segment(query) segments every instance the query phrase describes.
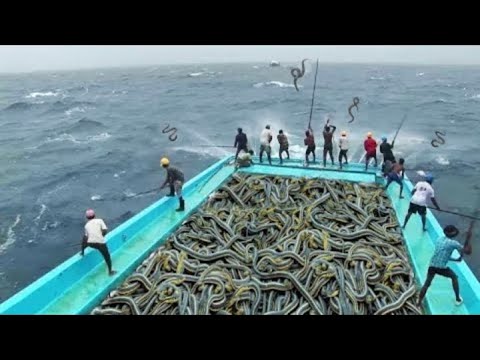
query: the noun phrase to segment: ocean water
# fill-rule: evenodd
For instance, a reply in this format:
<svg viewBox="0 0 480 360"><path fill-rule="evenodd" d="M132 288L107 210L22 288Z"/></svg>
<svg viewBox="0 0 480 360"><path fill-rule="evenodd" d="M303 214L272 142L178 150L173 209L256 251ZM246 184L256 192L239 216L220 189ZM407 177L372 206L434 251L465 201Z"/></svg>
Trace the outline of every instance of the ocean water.
<svg viewBox="0 0 480 360"><path fill-rule="evenodd" d="M299 93L294 88L288 65L272 68L265 64L241 64L166 66L0 75L0 301L4 300L78 251L83 232L85 209L93 207L112 229L166 194L135 194L157 187L164 179L164 173L159 167L159 159L165 155L190 178L234 150L197 145L233 145L237 127L242 126L253 145L258 148L260 131L269 123L275 134L281 129L288 133L292 157L304 157L303 134L308 123L315 67L307 63L307 72L300 81ZM480 108L480 67L391 66L369 65L320 65L319 70L312 126L319 134L327 116L340 130L348 130L351 141L349 155L352 162L362 157L362 143L366 133L371 130L376 138L386 133L391 139L404 114L408 117L396 140L395 155L406 158L409 178L419 179L418 171L431 171L436 177L434 184L436 198L443 209L471 214L480 204L479 168ZM468 221L453 215L436 213L441 224L453 223L463 229L468 226ZM430 146L436 130L445 132L446 143L436 148ZM355 119L351 124L347 110L355 96L360 97L359 112L354 109ZM480 258L474 254L467 261L476 275L480 276ZM162 130L168 125L177 129L177 140L172 142ZM474 252L477 246L479 230L475 229ZM317 139L317 149L324 140ZM273 155L279 150L275 144Z"/></svg>

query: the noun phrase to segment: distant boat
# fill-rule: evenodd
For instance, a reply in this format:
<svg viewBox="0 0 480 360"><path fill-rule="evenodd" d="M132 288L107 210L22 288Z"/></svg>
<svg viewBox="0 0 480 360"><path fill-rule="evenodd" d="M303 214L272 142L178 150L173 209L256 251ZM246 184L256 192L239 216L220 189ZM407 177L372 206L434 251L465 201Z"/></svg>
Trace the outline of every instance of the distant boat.
<svg viewBox="0 0 480 360"><path fill-rule="evenodd" d="M280 63L278 61L272 60L270 64L270 67L276 67L280 66Z"/></svg>

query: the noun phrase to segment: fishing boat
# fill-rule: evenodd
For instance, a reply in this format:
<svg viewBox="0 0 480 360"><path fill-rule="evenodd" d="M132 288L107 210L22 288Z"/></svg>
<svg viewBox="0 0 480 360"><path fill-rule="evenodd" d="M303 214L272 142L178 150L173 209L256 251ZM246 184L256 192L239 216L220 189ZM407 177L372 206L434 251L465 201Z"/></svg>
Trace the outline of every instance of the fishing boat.
<svg viewBox="0 0 480 360"><path fill-rule="evenodd" d="M106 237L114 265L118 273L112 277L108 276L103 259L98 252L89 248L85 252L84 258L76 254L28 286L0 305L0 314L89 314L111 291L119 286L133 271L201 206L208 200L209 196L229 180L235 172L271 176L328 179L367 184L381 184L385 181L378 169L371 167L367 172L363 163L351 163L342 169L328 165L324 167L314 163L306 168L301 160L286 160L281 166L277 161L270 165L259 164L256 157L253 166L237 169L233 165L233 156L228 156L214 164L188 181L184 187L184 196L187 205L185 212L176 212L177 199L165 197L157 201L110 232ZM455 307L450 279L436 277L425 298L425 313L430 314L480 314L480 284L466 263L462 261L450 265L458 276L464 304ZM432 212L428 209L427 220L427 232L419 233L420 221L419 217L412 217L411 223L403 233L403 239L417 283L423 285L436 239L444 232ZM400 224L406 214L413 185L406 176L404 182L405 199L398 199L399 186L390 186L387 193Z"/></svg>

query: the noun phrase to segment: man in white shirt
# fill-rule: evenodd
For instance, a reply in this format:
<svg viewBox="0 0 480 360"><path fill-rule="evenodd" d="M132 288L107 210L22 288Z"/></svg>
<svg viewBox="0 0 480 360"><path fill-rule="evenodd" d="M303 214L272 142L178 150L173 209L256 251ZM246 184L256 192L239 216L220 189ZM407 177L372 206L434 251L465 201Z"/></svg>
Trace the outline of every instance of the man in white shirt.
<svg viewBox="0 0 480 360"><path fill-rule="evenodd" d="M260 163L263 163L262 158L264 150L267 154L268 159L270 166L271 164L271 148L270 144L273 138L273 134L271 130L270 129L270 125L267 125L260 135L260 144L261 142L260 148L259 159Z"/></svg>
<svg viewBox="0 0 480 360"><path fill-rule="evenodd" d="M241 150L238 156L236 163L236 168L245 167L250 167L253 163L252 157L254 153L251 149L247 152L246 152L243 150Z"/></svg>
<svg viewBox="0 0 480 360"><path fill-rule="evenodd" d="M342 158L345 158L345 164L348 165L348 160L347 156L348 148L349 148L347 135L346 131L342 131L341 136L339 140L339 146L340 150L339 157L340 169L342 169Z"/></svg>
<svg viewBox="0 0 480 360"><path fill-rule="evenodd" d="M433 182L433 176L430 174L426 174L425 181L421 181L417 183L412 191L412 197L410 203L409 209L404 222L403 229L405 229L407 223L410 217L414 213L419 213L422 219L423 231L426 231L426 216L427 202L429 198L438 210L440 210L440 208L434 197L434 191L431 185Z"/></svg>
<svg viewBox="0 0 480 360"><path fill-rule="evenodd" d="M112 269L112 264L111 259L104 237L107 233L108 229L105 223L102 219L95 218L95 214L94 210L90 209L86 211L87 224L86 222L85 227L85 234L83 238L81 250L81 256L84 256L84 251L86 247L91 247L97 249L103 256L108 267L108 272L110 276L114 275L116 271Z"/></svg>

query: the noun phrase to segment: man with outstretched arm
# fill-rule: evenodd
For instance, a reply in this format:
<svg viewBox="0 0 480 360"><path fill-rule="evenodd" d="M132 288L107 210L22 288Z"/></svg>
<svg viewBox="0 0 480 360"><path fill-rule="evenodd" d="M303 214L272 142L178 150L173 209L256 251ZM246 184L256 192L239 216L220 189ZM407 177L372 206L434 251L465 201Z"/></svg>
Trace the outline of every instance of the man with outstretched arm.
<svg viewBox="0 0 480 360"><path fill-rule="evenodd" d="M237 130L238 134L236 135L235 140L234 147L238 148L237 149L235 157L235 160L237 160L238 155L242 149L245 152L249 151L247 149L247 142L248 144L247 135L243 132L242 128L238 128Z"/></svg>
<svg viewBox="0 0 480 360"><path fill-rule="evenodd" d="M432 202L439 211L440 208L434 197L434 191L431 185L434 179L431 174L426 174L425 181L421 181L417 183L412 191L412 197L410 203L409 209L404 222L403 229L405 229L407 223L410 217L414 213L419 213L422 219L423 231L426 231L426 220L427 202L429 197Z"/></svg>
<svg viewBox="0 0 480 360"><path fill-rule="evenodd" d="M442 236L436 241L434 253L429 266L425 283L420 292L418 302L419 307L422 303L427 291L436 275L450 278L452 280L452 284L456 299L455 303L457 306L462 304L463 300L460 296L459 284L457 275L447 265L449 261L461 261L464 254L470 255L472 251L470 241L472 236L473 220L466 234L466 241L464 245L453 239L455 237L459 234L459 230L454 225L449 225L444 228L444 236ZM451 257L452 253L455 249L460 253L460 257L456 259Z"/></svg>
<svg viewBox="0 0 480 360"><path fill-rule="evenodd" d="M326 160L327 154L329 154L331 159L332 165L334 165L333 150L333 136L336 129L337 128L333 125L329 125L330 119L328 119L324 128L323 135L324 139L323 160L323 164L325 168L326 166Z"/></svg>
<svg viewBox="0 0 480 360"><path fill-rule="evenodd" d="M400 187L400 196L399 194L400 199L401 199L405 198L402 196L403 186L403 181L405 172L404 163L405 160L403 158L399 159L399 163L395 163L388 174L387 175L387 183L385 189L386 192L389 186L392 182L396 182Z"/></svg>
<svg viewBox="0 0 480 360"><path fill-rule="evenodd" d="M96 217L96 215L93 209L88 209L85 214L87 221L84 227L85 233L82 240L81 251L80 255L84 257L84 252L86 247L90 247L95 249L99 251L103 257L107 265L108 269L108 273L111 277L113 275L117 272L112 269L112 263L109 251L104 238L108 231L108 229L105 223L102 219Z"/></svg>

